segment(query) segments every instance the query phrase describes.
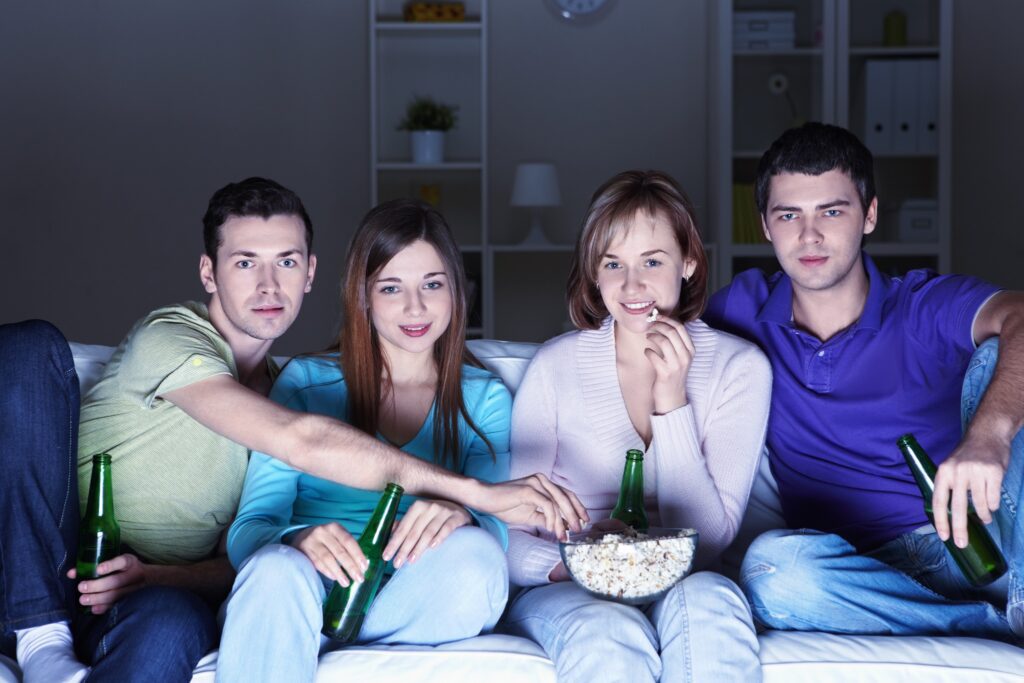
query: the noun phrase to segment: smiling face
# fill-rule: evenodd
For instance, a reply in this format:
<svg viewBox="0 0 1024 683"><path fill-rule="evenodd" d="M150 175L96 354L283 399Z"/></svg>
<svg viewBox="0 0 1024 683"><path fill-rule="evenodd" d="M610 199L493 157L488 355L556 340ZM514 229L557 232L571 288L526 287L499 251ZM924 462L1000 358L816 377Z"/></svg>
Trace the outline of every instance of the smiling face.
<svg viewBox="0 0 1024 683"><path fill-rule="evenodd" d="M652 217L640 210L630 223L617 226L614 237L600 260L598 267L597 282L603 303L619 327L632 332L644 334L648 326L647 318L652 308L657 307L660 313L670 314L678 304L683 278L691 275L695 267L694 260L684 258L674 232L668 222L660 214Z"/></svg>
<svg viewBox="0 0 1024 683"><path fill-rule="evenodd" d="M432 354L434 345L447 329L451 320L453 303L449 275L439 254L433 246L422 240L417 240L397 253L368 284L371 321L387 357L394 359L398 353L415 354Z"/></svg>
<svg viewBox="0 0 1024 683"><path fill-rule="evenodd" d="M875 229L877 214L877 199L873 199L866 213L862 210L856 186L847 174L837 169L816 176L803 174L782 173L772 177L763 225L765 236L773 245L776 256L784 271L792 280L794 292L820 292L842 288L865 277L861 260L861 245L863 237Z"/></svg>
<svg viewBox="0 0 1024 683"><path fill-rule="evenodd" d="M247 340L269 341L281 336L290 326L299 312L304 294L310 291L315 271L316 257L308 254L305 227L301 219L293 215L274 215L266 219L259 216L231 217L220 227L221 242L217 250L217 266L204 254L200 262L201 281L210 296L210 313L212 322L232 346Z"/></svg>

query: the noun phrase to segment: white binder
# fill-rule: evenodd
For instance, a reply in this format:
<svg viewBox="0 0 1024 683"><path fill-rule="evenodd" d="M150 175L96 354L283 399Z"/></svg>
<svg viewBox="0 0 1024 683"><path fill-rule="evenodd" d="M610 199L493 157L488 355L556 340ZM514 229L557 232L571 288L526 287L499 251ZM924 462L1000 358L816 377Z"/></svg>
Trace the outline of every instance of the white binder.
<svg viewBox="0 0 1024 683"><path fill-rule="evenodd" d="M921 70L919 60L897 60L889 63L895 68L895 83L892 112L893 122L892 153L897 154L915 154L918 150L918 131L920 127L920 116L919 96L920 90L919 75Z"/></svg>
<svg viewBox="0 0 1024 683"><path fill-rule="evenodd" d="M917 152L923 154L938 154L939 96L939 70L938 59L918 60L918 82L920 90L918 100L918 117Z"/></svg>
<svg viewBox="0 0 1024 683"><path fill-rule="evenodd" d="M865 108L863 141L873 154L891 154L893 144L892 129L892 110L894 85L892 61L870 60L865 63L864 94L864 104Z"/></svg>

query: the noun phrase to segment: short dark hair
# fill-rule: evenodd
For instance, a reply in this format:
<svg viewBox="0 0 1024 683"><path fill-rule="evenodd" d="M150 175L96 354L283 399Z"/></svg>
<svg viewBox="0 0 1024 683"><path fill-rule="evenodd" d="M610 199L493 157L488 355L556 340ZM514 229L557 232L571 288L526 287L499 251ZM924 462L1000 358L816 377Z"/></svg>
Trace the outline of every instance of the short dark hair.
<svg viewBox="0 0 1024 683"><path fill-rule="evenodd" d="M791 173L817 176L833 170L838 170L849 175L857 190L864 214L875 197L875 188L873 168L873 156L866 146L849 130L833 125L816 122L808 122L797 128L789 129L776 139L761 158L758 166L755 187L755 199L758 210L763 218L767 215L771 178L782 173Z"/></svg>
<svg viewBox="0 0 1024 683"><path fill-rule="evenodd" d="M216 266L217 261L216 253L222 242L221 227L231 217L259 216L266 219L276 215L294 215L301 219L305 227L307 253L311 253L313 238L312 223L304 206L297 194L272 180L259 177L251 177L236 183L231 183L221 188L211 197L203 221L203 232L205 253Z"/></svg>

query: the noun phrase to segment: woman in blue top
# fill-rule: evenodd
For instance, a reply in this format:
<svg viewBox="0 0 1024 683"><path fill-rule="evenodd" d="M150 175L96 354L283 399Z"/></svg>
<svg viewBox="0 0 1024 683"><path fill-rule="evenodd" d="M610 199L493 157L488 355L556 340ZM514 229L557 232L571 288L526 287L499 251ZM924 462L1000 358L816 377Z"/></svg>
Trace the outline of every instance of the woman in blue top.
<svg viewBox="0 0 1024 683"><path fill-rule="evenodd" d="M423 202L395 199L369 211L350 244L343 287L344 324L338 353L300 357L287 364L269 396L293 409L337 416L409 453L487 482L508 479L511 395L498 378L484 370L465 347L467 309L462 258L443 216ZM238 573L227 608L217 671L218 681L313 681L319 653L330 645L321 635L323 601L332 580L347 585L350 577L361 578L366 561L356 542L373 511L381 492L358 490L302 473L260 452L252 454L238 514L228 534L228 554ZM472 637L495 626L507 600L506 528L500 521L450 502L405 496L384 559L391 560L387 577L362 626L357 643L437 644Z"/></svg>

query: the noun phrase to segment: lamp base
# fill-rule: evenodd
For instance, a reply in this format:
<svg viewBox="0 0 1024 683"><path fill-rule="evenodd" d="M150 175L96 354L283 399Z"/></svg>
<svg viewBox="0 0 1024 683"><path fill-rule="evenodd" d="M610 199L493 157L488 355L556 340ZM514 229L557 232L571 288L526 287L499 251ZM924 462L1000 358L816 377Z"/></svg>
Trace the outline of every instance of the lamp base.
<svg viewBox="0 0 1024 683"><path fill-rule="evenodd" d="M519 244L529 246L546 246L551 244L544 234L540 219L539 211L535 209L531 212L532 216L530 229L527 235Z"/></svg>

